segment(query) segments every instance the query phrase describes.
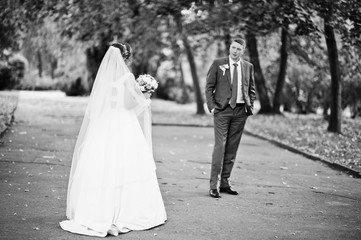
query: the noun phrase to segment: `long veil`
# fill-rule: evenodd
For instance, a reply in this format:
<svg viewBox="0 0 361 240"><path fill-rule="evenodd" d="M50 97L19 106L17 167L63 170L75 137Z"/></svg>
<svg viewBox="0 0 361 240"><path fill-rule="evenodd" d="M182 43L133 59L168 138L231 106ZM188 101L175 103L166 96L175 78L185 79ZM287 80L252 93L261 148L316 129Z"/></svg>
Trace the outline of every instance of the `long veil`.
<svg viewBox="0 0 361 240"><path fill-rule="evenodd" d="M117 113L121 108L135 113L151 151L152 152L151 130L150 109L150 100L145 98L136 83L133 75L129 70L124 61L119 49L111 46L106 53L98 70L97 74L89 100L74 150L68 188L67 207L67 214L68 218L72 217L71 208L72 204L70 194L72 188L74 176L77 170L78 163L81 158L83 147L88 135L95 123L105 116L110 116L114 113Z"/></svg>

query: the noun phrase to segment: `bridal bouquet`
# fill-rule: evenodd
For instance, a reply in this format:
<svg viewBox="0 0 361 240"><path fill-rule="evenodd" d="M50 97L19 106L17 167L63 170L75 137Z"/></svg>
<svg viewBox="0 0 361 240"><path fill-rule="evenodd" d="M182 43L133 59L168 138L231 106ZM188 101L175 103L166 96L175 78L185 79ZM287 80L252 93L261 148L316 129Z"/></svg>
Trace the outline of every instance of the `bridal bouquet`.
<svg viewBox="0 0 361 240"><path fill-rule="evenodd" d="M142 74L144 75L140 75L136 80L142 92L147 92L151 93L155 91L158 87L158 83L155 79L155 78L148 74Z"/></svg>

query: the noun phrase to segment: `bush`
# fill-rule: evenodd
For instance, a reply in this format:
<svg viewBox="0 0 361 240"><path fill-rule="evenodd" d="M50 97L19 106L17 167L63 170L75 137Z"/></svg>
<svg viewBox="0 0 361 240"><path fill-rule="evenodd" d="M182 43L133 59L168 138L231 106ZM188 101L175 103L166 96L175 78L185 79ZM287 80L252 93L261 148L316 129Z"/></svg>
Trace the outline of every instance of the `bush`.
<svg viewBox="0 0 361 240"><path fill-rule="evenodd" d="M82 96L87 94L88 92L87 88L84 85L81 78L79 77L74 81L73 81L68 84L64 84L61 88L62 91L65 92L66 96Z"/></svg>
<svg viewBox="0 0 361 240"><path fill-rule="evenodd" d="M155 97L165 100L175 101L176 102L182 104L188 103L192 101L191 97L190 96L192 91L191 87L187 85L183 89L182 87L180 83L179 83L174 79L169 77L164 81L160 81L160 83L158 89L157 89Z"/></svg>
<svg viewBox="0 0 361 240"><path fill-rule="evenodd" d="M2 61L0 61L0 90L11 89L17 84L16 80L13 75L12 72L11 68L6 62Z"/></svg>
<svg viewBox="0 0 361 240"><path fill-rule="evenodd" d="M351 112L351 117L354 118L361 116L361 94L360 96L361 90L361 81L358 79L350 79L352 80L348 80L344 81L342 91L342 100L343 108L349 107Z"/></svg>
<svg viewBox="0 0 361 240"><path fill-rule="evenodd" d="M0 61L0 90L11 89L12 89L16 88L24 77L26 63L26 59L20 55L18 53L17 55L13 55L9 57L5 60Z"/></svg>
<svg viewBox="0 0 361 240"><path fill-rule="evenodd" d="M23 90L33 90L42 91L49 90L53 90L57 89L57 81L51 78L50 76L44 75L41 77L38 76L38 74L37 70L27 73L24 79L20 82L16 89Z"/></svg>
<svg viewBox="0 0 361 240"><path fill-rule="evenodd" d="M14 112L17 106L18 100L18 92L15 92L11 91L7 92L2 91L0 94L0 137L1 139L2 135L12 122L14 118Z"/></svg>

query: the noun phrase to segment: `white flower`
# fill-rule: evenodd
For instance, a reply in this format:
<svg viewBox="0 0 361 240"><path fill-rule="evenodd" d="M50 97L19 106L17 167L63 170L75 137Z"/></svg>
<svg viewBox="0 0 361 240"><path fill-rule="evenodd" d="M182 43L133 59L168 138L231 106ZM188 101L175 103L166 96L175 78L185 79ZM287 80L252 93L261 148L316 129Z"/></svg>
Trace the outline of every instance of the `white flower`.
<svg viewBox="0 0 361 240"><path fill-rule="evenodd" d="M223 64L225 65L221 65L219 66L220 68L223 72L223 77L225 74L225 72L228 68L229 70L229 65L227 64Z"/></svg>
<svg viewBox="0 0 361 240"><path fill-rule="evenodd" d="M144 92L154 92L158 87L158 83L151 75L147 74L142 74L144 75L140 75L136 80L139 86L141 91Z"/></svg>

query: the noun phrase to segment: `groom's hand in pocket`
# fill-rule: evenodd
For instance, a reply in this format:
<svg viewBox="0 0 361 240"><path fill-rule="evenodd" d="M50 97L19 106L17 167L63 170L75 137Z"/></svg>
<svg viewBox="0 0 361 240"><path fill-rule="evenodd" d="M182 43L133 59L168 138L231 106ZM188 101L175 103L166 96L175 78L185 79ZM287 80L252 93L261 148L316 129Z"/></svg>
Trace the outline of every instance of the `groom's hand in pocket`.
<svg viewBox="0 0 361 240"><path fill-rule="evenodd" d="M245 108L247 117L248 116L253 115L253 107L251 106L246 105Z"/></svg>

